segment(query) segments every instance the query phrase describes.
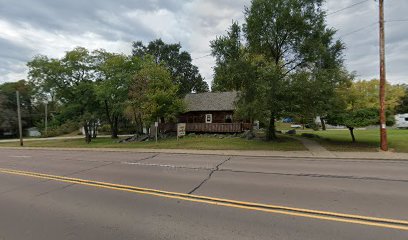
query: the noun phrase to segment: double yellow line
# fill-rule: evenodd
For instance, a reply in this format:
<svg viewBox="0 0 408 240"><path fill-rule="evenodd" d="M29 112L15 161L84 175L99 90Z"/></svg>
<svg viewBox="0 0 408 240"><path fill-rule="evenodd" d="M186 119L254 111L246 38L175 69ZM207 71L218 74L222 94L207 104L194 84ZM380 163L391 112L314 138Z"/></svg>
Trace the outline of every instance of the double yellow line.
<svg viewBox="0 0 408 240"><path fill-rule="evenodd" d="M264 204L249 202L237 201L228 199L216 198L206 196L194 195L182 193L165 191L111 183L75 178L32 172L0 168L0 173L24 176L52 180L77 184L114 190L143 194L175 199L221 206L237 208L264 212L281 214L293 216L348 223L358 224L379 227L408 231L408 221L383 218L379 218L364 216L314 210L281 206Z"/></svg>

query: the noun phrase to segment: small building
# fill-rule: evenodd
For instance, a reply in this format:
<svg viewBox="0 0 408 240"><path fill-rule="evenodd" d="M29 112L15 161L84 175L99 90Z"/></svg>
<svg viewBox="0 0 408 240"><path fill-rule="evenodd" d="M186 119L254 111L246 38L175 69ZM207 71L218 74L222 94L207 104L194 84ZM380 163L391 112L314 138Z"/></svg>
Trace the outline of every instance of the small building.
<svg viewBox="0 0 408 240"><path fill-rule="evenodd" d="M186 112L180 115L177 122L186 123L186 132L207 132L230 133L242 132L251 128L251 123L242 121L234 116L236 108L236 102L238 99L238 92L208 92L204 93L195 93L187 94L184 100L186 105Z"/></svg>
<svg viewBox="0 0 408 240"><path fill-rule="evenodd" d="M396 125L397 128L408 128L408 113L404 114L401 114L395 115Z"/></svg>
<svg viewBox="0 0 408 240"><path fill-rule="evenodd" d="M25 129L26 133L26 136L31 137L40 137L41 135L41 133L37 127L33 127Z"/></svg>

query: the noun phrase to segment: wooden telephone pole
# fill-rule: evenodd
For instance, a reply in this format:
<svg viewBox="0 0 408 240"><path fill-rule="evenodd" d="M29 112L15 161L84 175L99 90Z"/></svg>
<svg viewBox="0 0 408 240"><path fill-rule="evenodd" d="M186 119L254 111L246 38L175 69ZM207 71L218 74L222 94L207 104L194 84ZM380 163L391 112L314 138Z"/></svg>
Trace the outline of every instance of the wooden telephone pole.
<svg viewBox="0 0 408 240"><path fill-rule="evenodd" d="M17 105L18 122L19 135L20 141L20 145L22 148L23 144L23 140L22 129L21 114L20 105L20 100L19 91L16 91Z"/></svg>
<svg viewBox="0 0 408 240"><path fill-rule="evenodd" d="M379 40L380 46L380 87L379 91L380 105L380 147L382 151L387 151L388 149L387 137L386 126L385 103L385 94L386 80L385 57L385 45L384 22L384 0L379 0L379 32L380 42Z"/></svg>

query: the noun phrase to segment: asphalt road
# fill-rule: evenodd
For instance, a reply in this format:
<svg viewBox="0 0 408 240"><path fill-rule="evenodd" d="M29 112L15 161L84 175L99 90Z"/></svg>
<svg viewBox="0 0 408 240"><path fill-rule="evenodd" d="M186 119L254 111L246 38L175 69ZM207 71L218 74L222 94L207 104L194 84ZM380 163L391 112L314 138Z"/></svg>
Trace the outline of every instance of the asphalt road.
<svg viewBox="0 0 408 240"><path fill-rule="evenodd" d="M0 149L0 240L9 239L326 239L408 239L408 161L387 160L331 159L221 156L153 153L25 150L12 150ZM204 196L197 201L195 195Z"/></svg>

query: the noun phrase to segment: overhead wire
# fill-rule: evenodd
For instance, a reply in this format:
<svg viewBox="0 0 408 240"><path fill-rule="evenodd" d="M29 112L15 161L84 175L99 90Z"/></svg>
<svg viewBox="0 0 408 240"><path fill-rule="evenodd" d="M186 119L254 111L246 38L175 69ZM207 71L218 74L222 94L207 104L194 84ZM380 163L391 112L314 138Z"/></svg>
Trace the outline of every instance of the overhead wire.
<svg viewBox="0 0 408 240"><path fill-rule="evenodd" d="M329 16L337 13L351 8L364 3L369 1L371 0L364 0L353 4L340 9L334 11L327 14L326 16Z"/></svg>
<svg viewBox="0 0 408 240"><path fill-rule="evenodd" d="M212 56L212 54L208 54L206 55L194 58L191 60L195 60L207 57Z"/></svg>
<svg viewBox="0 0 408 240"><path fill-rule="evenodd" d="M340 36L340 38L351 35L358 32L362 31L378 24L378 22L374 22L370 24L362 27L353 31L346 33Z"/></svg>

